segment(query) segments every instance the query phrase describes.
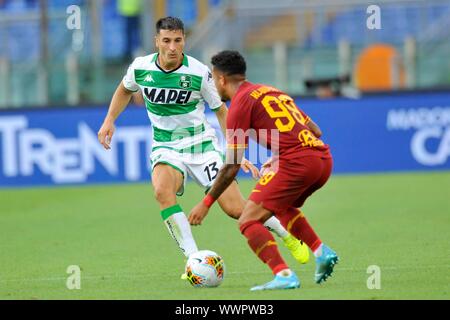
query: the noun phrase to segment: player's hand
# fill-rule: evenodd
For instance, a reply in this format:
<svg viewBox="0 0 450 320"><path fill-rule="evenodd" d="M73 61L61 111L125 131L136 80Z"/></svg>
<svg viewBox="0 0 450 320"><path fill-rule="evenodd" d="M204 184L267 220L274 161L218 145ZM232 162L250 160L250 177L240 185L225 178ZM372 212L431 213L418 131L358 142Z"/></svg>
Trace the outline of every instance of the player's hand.
<svg viewBox="0 0 450 320"><path fill-rule="evenodd" d="M262 176L269 172L273 162L273 158L269 158L262 166L260 171L260 175Z"/></svg>
<svg viewBox="0 0 450 320"><path fill-rule="evenodd" d="M192 225L200 225L201 223L208 213L209 209L203 202L198 203L190 212L188 219L189 223Z"/></svg>
<svg viewBox="0 0 450 320"><path fill-rule="evenodd" d="M258 168L245 158L243 158L242 161L241 165L241 169L246 173L251 172L252 176L254 179L258 179L260 176L260 174Z"/></svg>
<svg viewBox="0 0 450 320"><path fill-rule="evenodd" d="M111 149L111 142L113 135L115 131L115 127L113 122L105 120L98 133L98 139L105 149L107 150Z"/></svg>

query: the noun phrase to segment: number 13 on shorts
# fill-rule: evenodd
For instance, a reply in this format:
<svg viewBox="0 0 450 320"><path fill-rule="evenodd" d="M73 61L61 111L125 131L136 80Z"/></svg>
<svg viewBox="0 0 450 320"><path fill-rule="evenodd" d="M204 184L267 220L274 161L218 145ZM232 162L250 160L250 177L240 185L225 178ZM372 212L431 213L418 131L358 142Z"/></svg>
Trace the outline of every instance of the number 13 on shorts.
<svg viewBox="0 0 450 320"><path fill-rule="evenodd" d="M205 166L204 171L205 172L206 172L208 180L211 182L212 181L216 178L219 171L219 170L217 167L217 162L215 161Z"/></svg>

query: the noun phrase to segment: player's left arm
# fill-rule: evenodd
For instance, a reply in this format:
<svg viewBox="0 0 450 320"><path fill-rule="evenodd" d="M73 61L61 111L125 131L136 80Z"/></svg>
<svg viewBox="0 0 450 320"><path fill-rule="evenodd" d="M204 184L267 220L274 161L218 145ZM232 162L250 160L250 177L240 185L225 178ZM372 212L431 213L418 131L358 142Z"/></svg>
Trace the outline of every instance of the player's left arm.
<svg viewBox="0 0 450 320"><path fill-rule="evenodd" d="M319 138L322 136L322 132L320 128L314 121L309 118L309 120L306 125L308 126L308 127L318 139Z"/></svg>
<svg viewBox="0 0 450 320"><path fill-rule="evenodd" d="M208 213L210 207L214 201L220 197L233 181L239 172L243 158L245 148L236 148L227 148L226 162L225 163L220 170L210 190L202 202L196 205L191 211L188 218L191 225L200 225L202 221Z"/></svg>
<svg viewBox="0 0 450 320"><path fill-rule="evenodd" d="M322 132L319 126L307 115L300 109L299 110L303 118L305 119L305 123L306 125L313 134L318 138L319 138L322 136Z"/></svg>

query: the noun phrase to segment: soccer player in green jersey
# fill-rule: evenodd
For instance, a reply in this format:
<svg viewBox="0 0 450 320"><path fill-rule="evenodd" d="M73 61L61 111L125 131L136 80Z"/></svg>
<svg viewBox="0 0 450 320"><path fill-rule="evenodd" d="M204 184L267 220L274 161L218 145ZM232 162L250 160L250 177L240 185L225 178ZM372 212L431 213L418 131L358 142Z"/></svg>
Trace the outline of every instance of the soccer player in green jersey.
<svg viewBox="0 0 450 320"><path fill-rule="evenodd" d="M156 44L158 52L134 60L114 94L104 121L98 133L99 140L105 149L110 149L115 127L115 121L128 104L133 93L141 91L153 129L152 153L150 157L152 169L152 181L155 197L160 206L161 215L170 233L186 257L199 250L192 235L190 225L183 210L177 202L176 196L182 196L188 175L206 190L211 187L223 162L223 157L215 131L205 117L205 101L212 111L213 109L224 134L226 128L227 108L218 95L211 73L208 67L197 60L183 53L185 38L183 22L179 18L167 17L159 20L156 24ZM301 263L307 263L309 255L307 247L287 232L275 217L265 223L266 227L281 237L295 258ZM238 219L246 203L235 180L218 200L220 206L229 216ZM251 171L254 177L258 177L258 170L247 160L241 165L245 172Z"/></svg>

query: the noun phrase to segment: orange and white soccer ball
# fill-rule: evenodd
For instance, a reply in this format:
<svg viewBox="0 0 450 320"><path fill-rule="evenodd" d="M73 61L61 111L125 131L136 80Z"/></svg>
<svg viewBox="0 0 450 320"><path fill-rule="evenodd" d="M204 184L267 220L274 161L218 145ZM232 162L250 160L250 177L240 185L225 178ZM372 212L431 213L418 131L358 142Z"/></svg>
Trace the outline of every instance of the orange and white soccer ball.
<svg viewBox="0 0 450 320"><path fill-rule="evenodd" d="M208 250L201 250L197 252L190 255L186 264L185 271L187 278L191 284L195 287L216 287L220 285L223 281L225 274L225 264L223 258L216 253L212 251Z"/></svg>

